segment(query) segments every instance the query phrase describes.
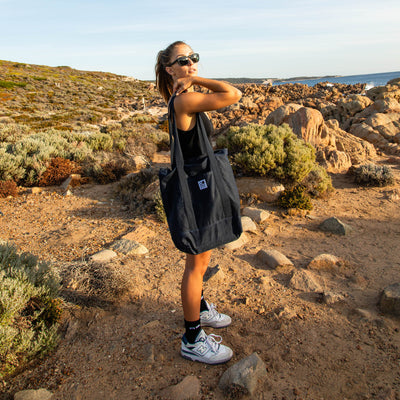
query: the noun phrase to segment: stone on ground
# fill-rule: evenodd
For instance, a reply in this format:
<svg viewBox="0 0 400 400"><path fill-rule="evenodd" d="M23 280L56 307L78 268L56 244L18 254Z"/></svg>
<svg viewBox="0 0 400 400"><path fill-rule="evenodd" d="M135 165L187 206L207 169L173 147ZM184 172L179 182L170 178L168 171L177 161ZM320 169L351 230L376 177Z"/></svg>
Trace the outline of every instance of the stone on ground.
<svg viewBox="0 0 400 400"><path fill-rule="evenodd" d="M18 392L14 395L14 400L50 400L52 396L52 393L45 389L39 389L37 390L25 390Z"/></svg>
<svg viewBox="0 0 400 400"><path fill-rule="evenodd" d="M238 190L240 194L252 194L262 201L273 203L278 199L280 195L285 189L283 185L271 179L265 178L255 178L244 177L236 179Z"/></svg>
<svg viewBox="0 0 400 400"><path fill-rule="evenodd" d="M293 266L293 263L284 255L278 251L273 249L271 250L260 250L257 254L257 258L267 266L268 268L273 269L277 268L279 266Z"/></svg>
<svg viewBox="0 0 400 400"><path fill-rule="evenodd" d="M395 283L383 289L379 302L379 307L382 312L386 314L392 314L390 315L400 316L400 283Z"/></svg>
<svg viewBox="0 0 400 400"><path fill-rule="evenodd" d="M266 377L266 366L262 359L258 356L257 352L252 354L233 365L224 372L219 382L219 388L226 394L236 398L247 394L253 395L256 390L258 382Z"/></svg>
<svg viewBox="0 0 400 400"><path fill-rule="evenodd" d="M244 217L248 217L254 221L258 223L261 223L265 221L270 217L270 213L264 210L261 210L257 208L253 207L245 207L242 213Z"/></svg>
<svg viewBox="0 0 400 400"><path fill-rule="evenodd" d="M147 248L138 242L133 240L121 239L119 240L118 240L112 245L112 249L116 251L117 252L127 255L141 255L146 254L149 252Z"/></svg>
<svg viewBox="0 0 400 400"><path fill-rule="evenodd" d="M201 398L200 393L200 382L198 378L194 376L186 376L181 382L176 385L163 389L160 393L161 398L163 399L184 400L195 400Z"/></svg>
<svg viewBox="0 0 400 400"><path fill-rule="evenodd" d="M241 247L249 241L248 237L244 231L237 240L231 242L224 245L223 248L230 250L235 250Z"/></svg>
<svg viewBox="0 0 400 400"><path fill-rule="evenodd" d="M116 257L117 257L117 255L114 251L107 249L105 249L95 254L90 257L90 261L94 262L103 263L109 262L111 260Z"/></svg>
<svg viewBox="0 0 400 400"><path fill-rule="evenodd" d="M242 216L241 219L242 227L244 232L258 233L257 228L257 227L253 220L250 217L246 216Z"/></svg>
<svg viewBox="0 0 400 400"><path fill-rule="evenodd" d="M300 269L295 271L294 272L288 286L299 291L307 292L322 293L324 284L319 280L321 279L312 272L304 269Z"/></svg>
<svg viewBox="0 0 400 400"><path fill-rule="evenodd" d="M334 233L334 234L345 235L349 234L352 230L352 228L335 217L331 217L322 222L319 227L322 231Z"/></svg>
<svg viewBox="0 0 400 400"><path fill-rule="evenodd" d="M339 258L333 255L329 254L321 254L316 257L308 264L307 268L313 270L333 272L338 272L343 263L343 261Z"/></svg>

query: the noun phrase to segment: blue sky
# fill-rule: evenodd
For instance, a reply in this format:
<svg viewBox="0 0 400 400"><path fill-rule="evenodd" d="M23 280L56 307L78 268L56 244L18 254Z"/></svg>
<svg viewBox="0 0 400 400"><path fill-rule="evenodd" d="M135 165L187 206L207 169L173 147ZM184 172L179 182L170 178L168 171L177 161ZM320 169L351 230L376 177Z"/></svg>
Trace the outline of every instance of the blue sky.
<svg viewBox="0 0 400 400"><path fill-rule="evenodd" d="M211 78L231 77L284 78L296 76L347 75L396 71L400 70L400 1L396 0L335 0L281 0L271 1L244 0L160 1L150 0L134 1L112 0L0 0L0 59L28 63L54 66L67 65L78 69L104 71L130 76L140 79L154 79L154 65L157 52L176 40L184 40L201 56L199 74Z"/></svg>

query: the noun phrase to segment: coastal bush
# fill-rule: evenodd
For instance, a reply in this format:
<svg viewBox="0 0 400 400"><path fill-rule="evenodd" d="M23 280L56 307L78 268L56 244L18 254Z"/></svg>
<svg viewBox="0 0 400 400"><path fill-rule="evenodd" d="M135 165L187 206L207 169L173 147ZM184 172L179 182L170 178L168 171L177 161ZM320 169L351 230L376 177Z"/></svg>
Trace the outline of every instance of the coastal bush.
<svg viewBox="0 0 400 400"><path fill-rule="evenodd" d="M166 223L167 221L167 219L161 196L161 194L160 190L159 190L156 195L154 201L154 207L157 218L160 222Z"/></svg>
<svg viewBox="0 0 400 400"><path fill-rule="evenodd" d="M220 136L217 140L217 146L226 147L232 156L234 164L241 172L247 175L272 176L282 181L301 182L312 171L315 166L315 151L312 146L296 136L288 125L284 124L278 127L274 125L264 125L250 124L243 127L231 127L226 136Z"/></svg>
<svg viewBox="0 0 400 400"><path fill-rule="evenodd" d="M0 181L0 198L5 198L9 196L16 197L18 194L18 188L17 184L14 181L11 180L7 181Z"/></svg>
<svg viewBox="0 0 400 400"><path fill-rule="evenodd" d="M38 182L39 186L46 186L59 185L65 180L73 173L79 173L80 169L74 162L64 158L56 157L50 161L50 164L40 178Z"/></svg>
<svg viewBox="0 0 400 400"><path fill-rule="evenodd" d="M325 194L332 192L333 188L331 179L327 172L323 167L316 163L313 167L309 174L305 177L301 183L313 197L318 197Z"/></svg>
<svg viewBox="0 0 400 400"><path fill-rule="evenodd" d="M91 150L95 152L102 151L110 151L113 147L113 140L111 136L107 134L99 132L100 133L95 133L89 136L88 140L88 144Z"/></svg>
<svg viewBox="0 0 400 400"><path fill-rule="evenodd" d="M58 297L59 285L59 279L53 268L47 263L38 262L37 258L27 253L19 254L15 247L5 242L0 242L0 380L34 358L43 356L54 348L58 339L57 331L61 314L61 301Z"/></svg>
<svg viewBox="0 0 400 400"><path fill-rule="evenodd" d="M278 205L283 208L289 209L291 208L309 210L313 208L310 195L309 195L306 187L302 185L296 185L291 188L285 189L278 199Z"/></svg>
<svg viewBox="0 0 400 400"><path fill-rule="evenodd" d="M374 164L370 163L368 164L364 164L354 169L353 171L355 182L368 186L385 186L393 184L395 181L393 173L390 167L386 166L378 166Z"/></svg>
<svg viewBox="0 0 400 400"><path fill-rule="evenodd" d="M19 140L23 137L32 133L31 129L28 125L13 123L0 123L0 142L13 143L17 142Z"/></svg>

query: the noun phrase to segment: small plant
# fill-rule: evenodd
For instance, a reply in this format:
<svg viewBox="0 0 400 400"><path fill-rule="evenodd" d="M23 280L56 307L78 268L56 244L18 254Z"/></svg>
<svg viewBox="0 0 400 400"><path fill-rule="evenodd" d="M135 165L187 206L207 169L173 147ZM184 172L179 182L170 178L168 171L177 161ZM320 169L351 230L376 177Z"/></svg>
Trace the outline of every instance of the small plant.
<svg viewBox="0 0 400 400"><path fill-rule="evenodd" d="M79 172L79 168L74 162L67 159L56 157L50 161L50 164L39 180L39 186L48 186L59 185L73 173Z"/></svg>
<svg viewBox="0 0 400 400"><path fill-rule="evenodd" d="M59 283L58 276L50 265L46 263L38 262L37 258L27 253L19 254L14 247L4 242L0 242L0 380L34 358L43 356L54 348L58 339L57 331L61 314L61 301L58 297Z"/></svg>
<svg viewBox="0 0 400 400"><path fill-rule="evenodd" d="M18 188L17 184L13 181L9 180L11 181L0 181L0 198L5 198L9 196L16 197L18 194Z"/></svg>
<svg viewBox="0 0 400 400"><path fill-rule="evenodd" d="M243 127L231 127L228 132L226 138L220 137L217 141L217 146L227 147L234 161L243 172L248 175L257 175L264 176L271 175L281 180L289 180L295 182L299 182L306 177L312 169L315 162L315 152L311 145L298 138L287 124L278 127L274 125L264 125L250 124Z"/></svg>
<svg viewBox="0 0 400 400"><path fill-rule="evenodd" d="M354 177L356 182L368 186L385 186L393 184L395 181L393 173L390 167L386 166L378 166L374 164L370 163L369 164L365 164L358 167L353 170Z"/></svg>
<svg viewBox="0 0 400 400"><path fill-rule="evenodd" d="M101 165L99 169L94 170L94 177L99 184L105 184L113 182L120 180L122 176L126 175L127 171L126 167L116 162L111 162Z"/></svg>
<svg viewBox="0 0 400 400"><path fill-rule="evenodd" d="M278 200L278 205L283 208L289 209L291 208L307 210L311 210L313 207L311 202L311 198L307 191L306 187L302 185L297 185L293 187L288 189L283 192Z"/></svg>
<svg viewBox="0 0 400 400"><path fill-rule="evenodd" d="M155 197L154 202L154 206L157 218L159 221L164 223L167 222L167 219L161 196L161 192L159 191L158 191Z"/></svg>

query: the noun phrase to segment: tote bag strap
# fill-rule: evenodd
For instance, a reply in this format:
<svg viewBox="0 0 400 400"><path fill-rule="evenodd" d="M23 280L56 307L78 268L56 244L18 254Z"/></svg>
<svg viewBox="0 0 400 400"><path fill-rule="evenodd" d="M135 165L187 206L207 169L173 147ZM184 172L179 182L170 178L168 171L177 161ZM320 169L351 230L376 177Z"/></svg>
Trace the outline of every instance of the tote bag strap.
<svg viewBox="0 0 400 400"><path fill-rule="evenodd" d="M186 216L189 224L189 228L192 230L198 229L196 220L191 200L190 191L186 178L186 174L184 170L184 159L179 140L176 123L174 107L175 94L173 94L168 104L169 126L170 143L171 153L171 169L175 168L177 172L185 211Z"/></svg>

